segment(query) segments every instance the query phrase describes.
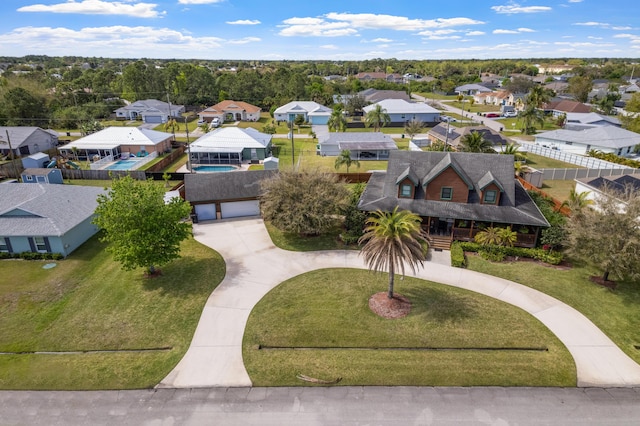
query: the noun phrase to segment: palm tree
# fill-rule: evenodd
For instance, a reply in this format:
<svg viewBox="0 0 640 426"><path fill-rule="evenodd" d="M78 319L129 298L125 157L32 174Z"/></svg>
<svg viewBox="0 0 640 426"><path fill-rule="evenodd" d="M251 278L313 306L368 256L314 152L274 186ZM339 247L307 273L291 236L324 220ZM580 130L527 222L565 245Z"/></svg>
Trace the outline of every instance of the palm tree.
<svg viewBox="0 0 640 426"><path fill-rule="evenodd" d="M550 101L551 97L552 99L553 92L540 85L535 85L537 86L532 87L526 99L527 106L533 106L536 108L540 108L544 104Z"/></svg>
<svg viewBox="0 0 640 426"><path fill-rule="evenodd" d="M538 109L532 104L526 107L518 116L518 120L522 120L523 126L520 131L525 134L534 134L536 131L535 125L536 123L543 127L544 125L544 118L542 112Z"/></svg>
<svg viewBox="0 0 640 426"><path fill-rule="evenodd" d="M568 207L572 212L579 213L581 209L585 208L589 205L593 204L593 200L588 198L590 191L586 191L578 193L575 189L571 189L569 194L569 198L562 203L560 207Z"/></svg>
<svg viewBox="0 0 640 426"><path fill-rule="evenodd" d="M491 226L482 231L478 232L474 238L476 242L482 245L499 245L501 241L500 232L498 228Z"/></svg>
<svg viewBox="0 0 640 426"><path fill-rule="evenodd" d="M481 153L491 153L495 152L493 146L489 140L485 139L482 133L476 131L472 131L461 138L461 147L464 152Z"/></svg>
<svg viewBox="0 0 640 426"><path fill-rule="evenodd" d="M366 114L365 119L365 126L368 127L373 125L376 132L382 127L389 123L390 123L390 118L386 111L382 106L378 104L371 110Z"/></svg>
<svg viewBox="0 0 640 426"><path fill-rule="evenodd" d="M171 131L173 134L175 140L175 134L176 130L179 130L180 128L179 124L175 118L170 118L164 125L164 130L167 131Z"/></svg>
<svg viewBox="0 0 640 426"><path fill-rule="evenodd" d="M526 160L526 152L523 152L519 151L520 145L516 143L508 143L507 145L503 147L502 151L499 153L509 155L513 155L515 160L516 161L520 162Z"/></svg>
<svg viewBox="0 0 640 426"><path fill-rule="evenodd" d="M349 173L349 169L352 164L355 164L359 169L360 165L359 160L351 158L351 154L350 150L342 150L340 155L336 158L334 166L337 171L342 165L346 165L347 173Z"/></svg>
<svg viewBox="0 0 640 426"><path fill-rule="evenodd" d="M409 137L411 140L416 135L420 133L424 130L424 124L421 120L414 118L412 120L408 121L405 125L405 132Z"/></svg>
<svg viewBox="0 0 640 426"><path fill-rule="evenodd" d="M498 235L500 240L499 244L504 246L513 247L517 240L517 232L511 230L511 228L502 228L498 230Z"/></svg>
<svg viewBox="0 0 640 426"><path fill-rule="evenodd" d="M392 212L376 211L366 222L365 234L357 241L365 244L361 251L365 261L371 269L378 271L388 269L389 277L387 298L393 298L394 292L394 278L396 270L400 270L403 276L406 262L415 274L417 266L422 266L427 254L429 246L429 240L422 230L421 225L421 217L407 210L398 211L397 205Z"/></svg>
<svg viewBox="0 0 640 426"><path fill-rule="evenodd" d="M339 132L345 132L347 127L347 121L343 114L342 106L337 104L334 108L332 113L327 123L329 130Z"/></svg>

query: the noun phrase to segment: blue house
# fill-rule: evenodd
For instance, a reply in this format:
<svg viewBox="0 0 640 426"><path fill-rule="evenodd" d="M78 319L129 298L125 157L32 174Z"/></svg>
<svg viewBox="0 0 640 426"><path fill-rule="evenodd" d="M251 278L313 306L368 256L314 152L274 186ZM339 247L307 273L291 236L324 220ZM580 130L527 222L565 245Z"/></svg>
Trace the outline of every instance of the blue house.
<svg viewBox="0 0 640 426"><path fill-rule="evenodd" d="M29 168L24 170L21 174L21 179L23 183L37 183L60 184L64 184L62 173L60 169L36 168Z"/></svg>
<svg viewBox="0 0 640 426"><path fill-rule="evenodd" d="M98 231L98 227L92 223L97 203L97 196L106 192L103 188L68 185L26 184L19 183L10 185L0 185L0 252L19 253L26 252L59 253L66 257Z"/></svg>
<svg viewBox="0 0 640 426"><path fill-rule="evenodd" d="M308 122L313 125L326 125L331 115L332 111L331 109L312 101L293 101L276 109L274 112L274 117L276 121L280 121L293 122L298 115L302 115L305 119L305 122Z"/></svg>
<svg viewBox="0 0 640 426"><path fill-rule="evenodd" d="M391 123L405 123L414 119L422 121L425 124L434 124L440 122L440 111L426 104L409 102L401 99L387 99L362 108L365 114L374 109L379 105L389 116Z"/></svg>

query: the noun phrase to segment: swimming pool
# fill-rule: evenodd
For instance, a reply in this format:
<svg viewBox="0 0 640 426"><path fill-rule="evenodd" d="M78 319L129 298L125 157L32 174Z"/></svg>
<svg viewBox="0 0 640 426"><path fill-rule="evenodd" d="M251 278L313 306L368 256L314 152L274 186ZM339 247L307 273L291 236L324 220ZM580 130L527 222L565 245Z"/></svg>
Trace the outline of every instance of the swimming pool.
<svg viewBox="0 0 640 426"><path fill-rule="evenodd" d="M205 165L203 166L197 166L193 167L193 171L198 172L208 172L206 173L215 172L227 172L236 170L236 167L232 166L218 165Z"/></svg>
<svg viewBox="0 0 640 426"><path fill-rule="evenodd" d="M140 161L138 160L120 160L110 165L105 168L107 170L131 170L135 168L135 165Z"/></svg>

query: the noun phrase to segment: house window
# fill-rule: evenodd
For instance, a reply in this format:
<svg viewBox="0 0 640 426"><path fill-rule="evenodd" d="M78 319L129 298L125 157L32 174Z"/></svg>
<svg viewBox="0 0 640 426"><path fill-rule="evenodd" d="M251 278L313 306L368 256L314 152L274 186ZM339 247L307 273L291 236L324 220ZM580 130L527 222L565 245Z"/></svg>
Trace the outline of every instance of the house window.
<svg viewBox="0 0 640 426"><path fill-rule="evenodd" d="M488 190L484 192L483 202L486 204L495 204L497 199L497 191L495 190Z"/></svg>
<svg viewBox="0 0 640 426"><path fill-rule="evenodd" d="M40 252L45 252L48 250L47 249L44 237L34 237L34 243L37 251Z"/></svg>
<svg viewBox="0 0 640 426"><path fill-rule="evenodd" d="M33 179L33 177L29 175L27 175L26 178L27 181L32 181Z"/></svg>
<svg viewBox="0 0 640 426"><path fill-rule="evenodd" d="M441 200L450 200L452 199L453 189L452 187L442 187L441 190L441 197L440 195Z"/></svg>
<svg viewBox="0 0 640 426"><path fill-rule="evenodd" d="M565 145L571 145L574 143L572 142L565 142Z"/></svg>
<svg viewBox="0 0 640 426"><path fill-rule="evenodd" d="M407 184L402 184L401 186L400 197L403 198L410 198L412 190L411 185Z"/></svg>
<svg viewBox="0 0 640 426"><path fill-rule="evenodd" d="M0 237L0 252L9 252L9 248L7 242L7 241L4 237Z"/></svg>

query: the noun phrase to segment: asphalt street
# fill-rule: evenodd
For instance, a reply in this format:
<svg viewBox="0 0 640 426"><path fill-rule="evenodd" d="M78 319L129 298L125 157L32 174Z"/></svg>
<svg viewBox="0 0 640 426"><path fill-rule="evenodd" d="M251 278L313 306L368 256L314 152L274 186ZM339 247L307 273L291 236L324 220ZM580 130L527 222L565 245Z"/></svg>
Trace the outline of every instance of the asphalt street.
<svg viewBox="0 0 640 426"><path fill-rule="evenodd" d="M444 388L419 387L317 387L313 388L256 388L170 389L119 391L71 392L0 392L0 425L141 425L164 426L195 425L453 425L637 425L640 417L640 389L626 388L605 389L601 388Z"/></svg>

